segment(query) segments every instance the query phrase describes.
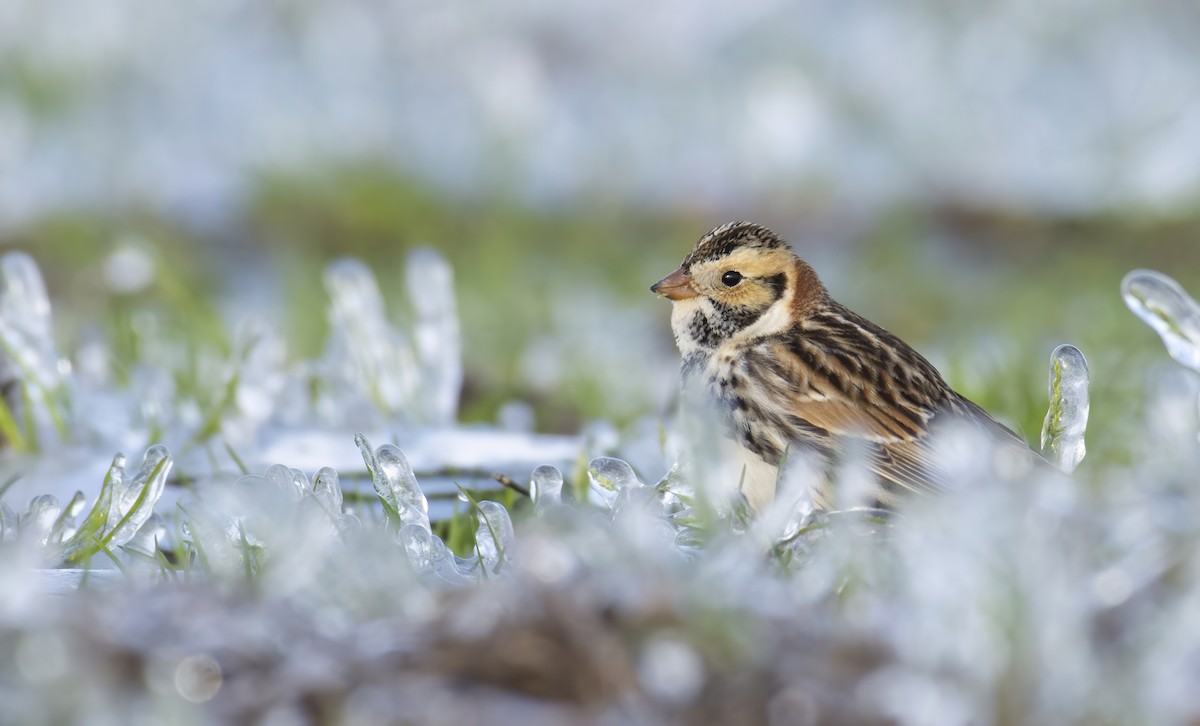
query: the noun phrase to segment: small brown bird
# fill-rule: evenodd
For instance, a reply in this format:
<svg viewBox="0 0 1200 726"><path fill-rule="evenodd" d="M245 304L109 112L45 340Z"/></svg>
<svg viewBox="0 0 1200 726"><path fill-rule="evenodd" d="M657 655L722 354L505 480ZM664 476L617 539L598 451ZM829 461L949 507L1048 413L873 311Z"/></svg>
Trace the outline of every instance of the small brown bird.
<svg viewBox="0 0 1200 726"><path fill-rule="evenodd" d="M788 245L768 228L747 222L735 222L718 227L702 237L677 270L650 288L673 302L672 327L681 356L684 390L698 390L707 403L715 403L741 472L742 492L757 512L773 499L779 467L786 451L805 450L830 466L846 451L861 451L876 479L873 496L876 506L893 507L905 491L933 492L947 484L948 475L939 464L931 446L931 434L942 423L956 418L978 426L999 443L1032 455L1025 441L974 403L952 390L932 364L900 339L833 300L812 268L792 253ZM835 497L827 485L812 494L817 508L832 509Z"/></svg>

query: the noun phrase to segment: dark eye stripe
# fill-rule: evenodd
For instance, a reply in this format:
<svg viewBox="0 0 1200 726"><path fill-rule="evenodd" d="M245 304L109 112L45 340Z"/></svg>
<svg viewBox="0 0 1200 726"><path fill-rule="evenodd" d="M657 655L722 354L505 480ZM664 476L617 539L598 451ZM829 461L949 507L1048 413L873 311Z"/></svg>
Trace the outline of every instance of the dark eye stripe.
<svg viewBox="0 0 1200 726"><path fill-rule="evenodd" d="M773 299L777 300L783 297L785 293L787 285L787 278L785 273L779 273L763 279L763 281L771 288Z"/></svg>

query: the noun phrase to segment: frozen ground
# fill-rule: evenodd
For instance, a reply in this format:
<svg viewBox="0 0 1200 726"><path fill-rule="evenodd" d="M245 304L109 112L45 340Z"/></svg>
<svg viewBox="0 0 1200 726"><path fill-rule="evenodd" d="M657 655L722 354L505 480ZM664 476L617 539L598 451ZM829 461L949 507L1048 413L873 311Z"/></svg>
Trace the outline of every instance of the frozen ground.
<svg viewBox="0 0 1200 726"><path fill-rule="evenodd" d="M1149 270L1130 273L1121 289L1129 308L1159 333L1180 368L1153 375L1134 461L1078 479L1022 467L964 431L947 438L945 464L960 485L892 516L843 500L835 513L812 512L803 461L790 468L776 503L755 520L710 477L706 453L667 430L649 447L645 430L614 442L641 465L603 456L575 465L602 446L602 428L580 439L456 427L448 395L458 362L452 308L432 304L404 330L386 321L367 269L347 261L329 271L333 335L323 357L287 367L260 326L212 371L217 405L211 408L166 389L103 387L97 370L61 362L49 330L50 305L29 258L11 254L0 260L0 335L6 362L5 470L22 473L0 508L0 645L12 657L0 664L0 720L28 723L94 722L431 723L491 722L740 723L1185 722L1200 717L1195 665L1200 659L1200 596L1197 387L1200 306L1171 279ZM1043 450L1066 473L1083 459L1088 408L1088 367L1079 350L1062 345L1051 357ZM509 508L464 490L446 499L461 510L450 528L437 526L436 496L457 474L501 466L528 492ZM91 472L72 468L149 435L171 443ZM412 263L449 286L450 273L436 257L421 254ZM858 467L849 461L841 473L849 493Z"/></svg>

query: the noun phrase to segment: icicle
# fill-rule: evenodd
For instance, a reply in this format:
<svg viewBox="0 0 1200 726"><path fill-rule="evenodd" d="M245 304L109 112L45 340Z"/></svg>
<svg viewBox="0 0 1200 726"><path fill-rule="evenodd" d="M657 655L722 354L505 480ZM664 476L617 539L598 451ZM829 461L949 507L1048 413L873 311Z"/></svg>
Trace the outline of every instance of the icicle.
<svg viewBox="0 0 1200 726"><path fill-rule="evenodd" d="M123 544L123 549L135 552L145 557L154 557L159 544L163 542L166 536L166 527L161 516L153 512L140 528Z"/></svg>
<svg viewBox="0 0 1200 726"><path fill-rule="evenodd" d="M588 475L591 487L591 492L597 496L600 503L612 510L623 490L642 485L628 463L620 459L609 457L597 457L590 462L588 468Z"/></svg>
<svg viewBox="0 0 1200 726"><path fill-rule="evenodd" d="M429 530L428 504L409 462L400 449L387 443L372 453L369 441L361 434L356 434L355 440L371 475L375 491L387 507L396 512L402 525L413 524Z"/></svg>
<svg viewBox="0 0 1200 726"><path fill-rule="evenodd" d="M60 515L49 534L47 545L53 547L57 547L74 535L77 530L76 519L83 510L86 503L86 498L82 491L77 491Z"/></svg>
<svg viewBox="0 0 1200 726"><path fill-rule="evenodd" d="M268 467L263 477L266 481L288 496L291 500L297 502L303 499L311 490L308 479L302 471L277 464Z"/></svg>
<svg viewBox="0 0 1200 726"><path fill-rule="evenodd" d="M361 526L361 522L353 514L343 513L343 493L338 475L331 467L323 467L314 475L311 496L333 520L339 532L343 534L349 531L357 529Z"/></svg>
<svg viewBox="0 0 1200 726"><path fill-rule="evenodd" d="M374 276L366 265L356 259L343 259L329 265L325 274L325 283L330 299L329 317L330 339L323 364L329 377L340 382L382 412L391 415L402 412L412 403L419 381L412 350L405 337L388 323L382 298Z"/></svg>
<svg viewBox="0 0 1200 726"><path fill-rule="evenodd" d="M1147 270L1134 270L1126 275L1121 286L1123 298L1130 310L1158 333L1171 356L1181 364L1193 370L1200 371L1200 306L1175 280L1158 272Z"/></svg>
<svg viewBox="0 0 1200 726"><path fill-rule="evenodd" d="M34 411L29 414L42 423L50 423L59 436L65 438L67 434L67 418L70 408L66 383L70 368L69 362L58 355L53 338L50 304L40 271L31 257L21 252L11 252L0 257L0 369L0 384L7 386L19 381L23 387L11 389L19 394L22 390L34 405ZM11 396L6 402L10 409L18 408L22 401ZM15 445L23 442L11 441Z"/></svg>
<svg viewBox="0 0 1200 726"><path fill-rule="evenodd" d="M424 422L436 425L449 425L455 421L462 380L461 343L452 269L443 257L433 250L424 248L415 250L410 254L406 271L406 284L415 314L413 334L416 357L420 372L420 386L421 406Z"/></svg>
<svg viewBox="0 0 1200 726"><path fill-rule="evenodd" d="M333 517L342 517L343 494L338 475L331 467L324 467L317 472L313 481L313 495L325 510Z"/></svg>
<svg viewBox="0 0 1200 726"><path fill-rule="evenodd" d="M1065 473L1071 474L1086 454L1085 435L1089 412L1088 385L1088 367L1085 359L1079 348L1064 343L1053 351L1050 362L1048 397L1050 405L1044 421L1041 438L1042 452Z"/></svg>
<svg viewBox="0 0 1200 726"><path fill-rule="evenodd" d="M20 519L18 514L2 500L0 500L0 543L12 540L16 538L19 532L19 525Z"/></svg>
<svg viewBox="0 0 1200 726"><path fill-rule="evenodd" d="M406 525L400 529L399 537L411 564L417 572L427 577L435 577L449 584L456 585L469 585L475 582L476 578L464 571L470 567L460 567L453 554L441 539L425 528L418 525Z"/></svg>
<svg viewBox="0 0 1200 726"><path fill-rule="evenodd" d="M122 504L116 514L120 515L118 519L110 519L107 526L106 544L112 548L121 546L134 536L150 517L162 493L173 462L169 451L160 444L149 448L145 455L141 466L130 482L121 500L127 504ZM114 495L114 503L118 500Z"/></svg>
<svg viewBox="0 0 1200 726"><path fill-rule="evenodd" d="M237 424L248 429L242 433L246 438L273 414L287 382L286 373L287 356L285 343L266 321L256 317L241 321L235 334L235 351L231 365L235 368L228 374L237 378L235 397L239 419L224 422L226 428Z"/></svg>
<svg viewBox="0 0 1200 726"><path fill-rule="evenodd" d="M21 517L20 526L22 538L33 538L42 546L46 545L52 529L62 510L56 496L46 494L38 496L32 499L26 513Z"/></svg>
<svg viewBox="0 0 1200 726"><path fill-rule="evenodd" d="M492 574L499 574L505 562L511 561L512 555L511 549L515 539L513 526L507 510L501 504L491 501L479 502L478 523L476 534L476 547L487 571Z"/></svg>
<svg viewBox="0 0 1200 726"><path fill-rule="evenodd" d="M539 514L556 505L561 504L561 495L563 484L563 477L560 471L554 466L544 465L536 468L532 471L530 488L535 506L535 511Z"/></svg>

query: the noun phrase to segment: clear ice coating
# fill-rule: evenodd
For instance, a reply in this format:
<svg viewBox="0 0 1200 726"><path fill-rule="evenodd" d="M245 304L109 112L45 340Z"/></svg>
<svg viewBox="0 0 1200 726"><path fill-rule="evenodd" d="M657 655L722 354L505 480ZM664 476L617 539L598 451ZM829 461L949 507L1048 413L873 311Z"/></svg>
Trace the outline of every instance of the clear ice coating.
<svg viewBox="0 0 1200 726"><path fill-rule="evenodd" d="M406 525L400 529L399 537L409 561L415 571L424 576L452 585L461 586L477 583L478 572L472 563L456 557L440 538L433 534L428 529L415 525Z"/></svg>
<svg viewBox="0 0 1200 726"><path fill-rule="evenodd" d="M428 504L408 460L399 448L390 444L386 444L373 451L369 442L362 433L355 435L355 441L371 476L376 493L387 508L398 516L400 526L413 525L429 529Z"/></svg>
<svg viewBox="0 0 1200 726"><path fill-rule="evenodd" d="M46 544L51 547L59 547L66 540L72 537L77 530L76 519L83 510L86 504L86 498L82 491L77 491L62 512L50 531Z"/></svg>
<svg viewBox="0 0 1200 726"><path fill-rule="evenodd" d="M623 491L642 486L640 481L629 464L621 459L610 457L598 457L591 460L588 466L588 474L590 486L590 491L597 499L596 503L601 504L610 509L614 508Z"/></svg>
<svg viewBox="0 0 1200 726"><path fill-rule="evenodd" d="M478 522L476 533L476 548L487 573L492 574L500 574L507 562L511 561L513 545L515 541L514 529L508 513L503 505L492 501L484 501L479 503L477 512Z"/></svg>
<svg viewBox="0 0 1200 726"><path fill-rule="evenodd" d="M286 494L291 501L296 502L301 501L310 490L308 479L302 471L279 464L275 464L268 467L264 474L263 478L280 492ZM245 477L249 479L254 477Z"/></svg>
<svg viewBox="0 0 1200 726"><path fill-rule="evenodd" d="M1089 399L1088 394L1089 376L1087 363L1081 351L1073 345L1064 344L1057 347L1051 355L1048 388L1049 406L1042 429L1041 440L1042 451L1063 473L1071 474L1086 454L1085 435L1089 412Z"/></svg>
<svg viewBox="0 0 1200 726"><path fill-rule="evenodd" d="M20 527L23 536L35 539L40 546L46 546L52 530L62 511L57 497L50 495L40 495L31 500L28 510L21 518Z"/></svg>
<svg viewBox="0 0 1200 726"><path fill-rule="evenodd" d="M154 557L157 550L166 537L167 529L161 516L157 513L153 513L123 546L123 551L136 553L143 557Z"/></svg>
<svg viewBox="0 0 1200 726"><path fill-rule="evenodd" d="M448 425L455 421L462 382L461 342L452 268L442 256L432 249L422 248L413 251L409 256L406 271L406 285L415 315L413 332L415 352L421 383L419 393L421 418L425 424Z"/></svg>
<svg viewBox="0 0 1200 726"><path fill-rule="evenodd" d="M91 555L102 548L114 552L135 537L151 517L162 494L173 463L170 453L161 444L148 448L141 465L132 478L128 478L125 470L126 460L121 453L116 454L102 485L95 504L82 523L75 527L74 520L83 508L83 496L78 492L68 505L48 544L58 547L58 559L62 564L75 565L83 564Z"/></svg>
<svg viewBox="0 0 1200 726"><path fill-rule="evenodd" d="M374 275L364 263L355 259L342 259L329 264L325 273L325 284L331 303L329 309L330 337L322 365L325 377L336 384L332 395L340 397L358 396L376 409L388 415L398 414L409 408L418 387L418 373L411 346L401 332L393 327L387 320L384 303Z"/></svg>
<svg viewBox="0 0 1200 726"><path fill-rule="evenodd" d="M0 383L7 387L15 383L20 385L11 389L25 395L35 410L29 413L40 423L49 422L62 438L66 438L69 401L67 382L69 363L58 355L53 338L50 303L40 271L32 258L23 252L11 252L0 257ZM11 444L21 449L24 443L15 430L5 430ZM5 403L11 410L18 400L6 397Z"/></svg>
<svg viewBox="0 0 1200 726"><path fill-rule="evenodd" d="M342 516L343 495L338 474L331 467L324 467L315 474L313 481L313 495L325 511L334 517Z"/></svg>
<svg viewBox="0 0 1200 726"><path fill-rule="evenodd" d="M1158 333L1169 353L1177 362L1195 371L1200 371L1200 305L1173 279L1156 271L1146 270L1134 270L1126 275L1121 284L1122 294L1127 307Z"/></svg>
<svg viewBox="0 0 1200 726"><path fill-rule="evenodd" d="M236 375L237 384L234 395L238 415L222 423L228 437L230 427L243 430L235 432L242 435L231 437L237 440L248 440L251 434L274 413L278 399L287 384L286 369L287 357L285 342L266 321L256 317L251 317L241 322L235 334L235 353L232 364L237 370L228 372L230 377Z"/></svg>
<svg viewBox="0 0 1200 726"><path fill-rule="evenodd" d="M114 549L123 545L132 538L150 517L162 493L173 462L170 454L164 446L156 445L147 450L139 470L127 484L122 475L119 487L115 482L112 498L113 506L110 510L109 522L103 542Z"/></svg>
<svg viewBox="0 0 1200 726"><path fill-rule="evenodd" d="M563 475L556 466L543 465L535 468L531 474L530 490L535 506L535 511L540 513L551 507L560 504L563 484Z"/></svg>

